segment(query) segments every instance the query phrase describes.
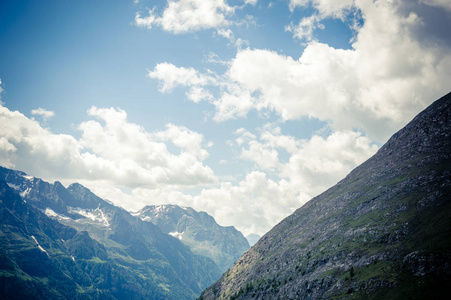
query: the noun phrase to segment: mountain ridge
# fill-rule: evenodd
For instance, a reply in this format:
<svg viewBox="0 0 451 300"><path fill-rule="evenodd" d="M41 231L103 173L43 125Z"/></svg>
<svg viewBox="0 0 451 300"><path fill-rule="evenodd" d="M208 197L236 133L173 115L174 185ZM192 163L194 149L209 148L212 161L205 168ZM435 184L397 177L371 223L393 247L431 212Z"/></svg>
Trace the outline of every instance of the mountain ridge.
<svg viewBox="0 0 451 300"><path fill-rule="evenodd" d="M128 298L139 299L193 299L206 287L219 277L222 272L210 258L193 253L189 247L171 236L164 233L154 224L142 221L125 210L102 199L80 184L71 184L67 189L58 181L52 184L21 172L0 167L0 179L2 190L0 194L0 207L3 219L0 223L0 264L7 269L0 269L0 295L5 298L17 297L43 299L47 298L122 299ZM28 214L35 215L38 221L27 223ZM28 292L14 293L16 287L27 288ZM55 276L41 270L43 268L54 270ZM71 233L63 236L59 235L58 231ZM63 283L70 279L72 284ZM33 259L41 263L33 264ZM52 228L59 228L56 233Z"/></svg>
<svg viewBox="0 0 451 300"><path fill-rule="evenodd" d="M419 299L446 295L446 288L451 276L451 203L451 94L447 94L427 108L396 134L371 158L352 171L341 181L297 210L277 225L237 261L233 267L201 295L200 299L330 299L357 299L406 298Z"/></svg>
<svg viewBox="0 0 451 300"><path fill-rule="evenodd" d="M134 215L145 221L151 222L160 228L163 232L171 235L177 238L190 247L194 252L211 258L220 268L224 272L250 247L247 241L242 234L232 226L223 227L217 224L214 218L206 213L201 211L199 212L189 207L182 207L175 205L157 205L147 206L138 211Z"/></svg>

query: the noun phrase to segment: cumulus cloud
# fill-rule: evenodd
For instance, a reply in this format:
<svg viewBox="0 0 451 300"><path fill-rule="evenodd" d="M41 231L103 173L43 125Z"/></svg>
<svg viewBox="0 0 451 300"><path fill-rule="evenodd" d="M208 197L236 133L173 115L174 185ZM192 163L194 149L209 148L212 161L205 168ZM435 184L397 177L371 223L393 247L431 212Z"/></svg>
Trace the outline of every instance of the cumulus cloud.
<svg viewBox="0 0 451 300"><path fill-rule="evenodd" d="M147 16L142 16L138 12L135 17L135 25L142 27L146 27L150 29L154 26L159 26L164 30L177 34L191 32L206 29L221 27L228 25L230 22L227 17L234 13L235 8L228 5L225 0L186 0L168 1L167 6L160 17L155 13L155 9L149 10Z"/></svg>
<svg viewBox="0 0 451 300"><path fill-rule="evenodd" d="M222 182L216 187L202 189L201 192L195 195L191 195L175 190L153 190L138 188L133 191L133 198L135 203L139 199L147 199L141 203L147 203L152 202L160 204L162 203L160 199L164 199L165 203L169 203L192 207L197 210L201 211L205 211L213 216L218 223L224 226L228 226L233 225L245 235L252 233L264 234L267 231L283 218L291 213L310 198L300 193L298 188L292 185L287 180L272 180L263 172L257 170L250 172L241 182L235 183L226 181ZM117 195L115 196L121 197L122 193L116 189Z"/></svg>
<svg viewBox="0 0 451 300"><path fill-rule="evenodd" d="M187 94L186 94L188 99L194 102L195 103L199 103L199 102L204 100L208 101L214 99L213 95L206 89L203 88L198 86L193 86L193 88L192 86Z"/></svg>
<svg viewBox="0 0 451 300"><path fill-rule="evenodd" d="M177 191L172 191L165 195L167 201L175 204L186 205L208 212L222 225L233 225L245 234L254 233L263 234L311 198L337 182L356 166L376 152L377 148L368 138L356 132L350 131L336 132L326 137L315 135L309 140L301 140L282 133L280 128L270 125L262 127L258 136L243 128L237 130L233 146L238 148L242 159L255 163L254 171L249 172L244 179L236 183L224 181L217 187L205 188L197 195L187 195ZM135 195L141 198L150 197L149 191L139 190ZM284 160L278 157L282 150L288 152L288 158ZM152 194L155 200L156 195Z"/></svg>
<svg viewBox="0 0 451 300"><path fill-rule="evenodd" d="M178 67L170 63L160 63L153 70L148 72L148 77L154 79L159 79L162 83L160 90L162 92L170 92L174 87L179 86L203 86L209 83L213 83L216 81L210 76L201 74L193 68L188 68Z"/></svg>
<svg viewBox="0 0 451 300"><path fill-rule="evenodd" d="M241 158L254 162L261 171L275 171L278 177L288 180L292 184L298 187L303 193L312 197L339 181L351 170L376 152L377 146L373 144L370 139L355 131L337 131L326 137L314 135L308 140L299 140L294 137L281 134L280 127L266 127L258 138L246 131L236 131L239 136L236 140L236 144L241 146ZM286 151L290 157L283 162L279 157L280 150Z"/></svg>
<svg viewBox="0 0 451 300"><path fill-rule="evenodd" d="M56 114L52 111L49 111L42 108L36 108L38 109L33 109L31 112L32 115L36 115L40 116L45 120L47 120L55 115Z"/></svg>
<svg viewBox="0 0 451 300"><path fill-rule="evenodd" d="M167 124L164 130L149 133L142 127L128 121L126 112L120 109L91 107L87 112L91 119L80 124L81 137L77 139L69 135L52 133L36 121L0 105L0 165L21 170L50 181L59 180L66 184L77 181L87 186L100 196L128 209L136 210L147 204L171 203L188 206L211 213L222 225L233 225L246 234L253 232L262 234L323 189L333 184L377 149L369 141L358 133L349 131L337 132L326 138L315 136L308 140L300 140L282 133L280 128L269 125L265 126L256 134L242 128L235 132L235 139L230 145L238 150L240 159L255 163L255 167L242 181L232 182L227 180L219 182L211 169L203 163L209 156L208 149L214 145L204 139L203 135L182 126ZM202 189L196 194L184 193L182 189L196 187ZM280 151L286 151L289 157L283 161L279 156ZM176 153L169 151L173 146L177 149ZM221 164L228 163L222 159Z"/></svg>
<svg viewBox="0 0 451 300"><path fill-rule="evenodd" d="M81 123L78 127L82 134L78 140L69 135L55 134L49 130L42 128L40 124L18 112L11 111L0 105L0 164L19 169L50 180L60 180L68 183L82 179L90 181L107 181L116 186L130 188L143 187L151 189L160 188L205 186L217 182L213 171L202 162L209 155L205 148L210 146L201 134L192 131L185 127L168 124L166 130L157 132L148 132L141 126L128 122L126 112L120 109L91 107L87 113L95 119ZM173 153L168 150L167 143L172 143L180 153Z"/></svg>
<svg viewBox="0 0 451 300"><path fill-rule="evenodd" d="M440 7L429 6L428 10L420 9L424 3L414 2L362 1L292 0L289 7L305 6L311 3L318 13L304 18L298 26L291 25L287 28L300 38L311 39L298 59L269 50L245 48L237 51L236 57L229 62L227 72L216 76L216 81L202 87L221 87L220 92L208 99L216 108L215 120L220 121L246 116L250 110L264 111L274 113L284 121L299 119L306 116L316 118L330 123L334 130L350 130L357 129L364 132L372 139L382 142L433 101L449 91L449 82L451 78L451 37L437 30L433 24L450 24L450 20ZM312 39L312 30L320 25L320 20L327 17L342 18L351 10L359 10L364 24L355 28L356 34L351 49L338 49ZM428 3L443 7L440 1L428 1ZM164 85L173 83L160 77ZM194 79L203 75L195 74Z"/></svg>
<svg viewBox="0 0 451 300"><path fill-rule="evenodd" d="M222 183L220 187L209 189L204 189L200 194L188 199L181 198L185 203L189 203L194 207L198 207L212 214L220 224L228 225L232 224L241 231L245 235L252 233L263 234L309 199L308 197L299 192L298 188L292 185L287 180L281 180L277 181L269 179L264 172L258 171L253 171L242 181L235 185L229 182Z"/></svg>
<svg viewBox="0 0 451 300"><path fill-rule="evenodd" d="M296 25L290 24L285 27L285 31L293 32L293 36L301 40L306 39L304 40L311 41L314 39L313 36L314 30L317 28L324 29L324 25L320 24L321 19L316 15L312 15L312 16L302 18L300 22Z"/></svg>
<svg viewBox="0 0 451 300"><path fill-rule="evenodd" d="M244 0L245 5L246 4L250 4L255 6L257 4L258 0Z"/></svg>
<svg viewBox="0 0 451 300"><path fill-rule="evenodd" d="M448 47L442 44L425 44L413 38L414 31L428 21L413 13L401 16L395 6L379 2L367 2L361 8L366 22L360 29L351 50L336 49L325 44L317 42L310 42L298 60L266 50L246 50L238 52L229 70L230 77L249 90L261 92L260 101L261 105L274 111L285 120L296 119L306 115L326 121L331 120L336 129L362 128L373 138L383 140L406 122L433 100L447 92L448 84L444 82L451 80L451 73L447 67L451 62L451 55Z"/></svg>
<svg viewBox="0 0 451 300"><path fill-rule="evenodd" d="M223 37L232 41L236 40L235 39L234 35L231 29L224 29L222 28L217 30L217 34Z"/></svg>
<svg viewBox="0 0 451 300"><path fill-rule="evenodd" d="M40 124L36 121L28 118L22 114L16 111L10 111L6 107L0 106L0 136L3 151L2 154L0 164L37 173L44 177L48 177L55 178L58 174L74 172L74 176L78 176L77 167L73 170L70 168L79 164L81 157L79 151L80 147L75 139L69 135L57 134L52 134L49 130L42 128Z"/></svg>
<svg viewBox="0 0 451 300"><path fill-rule="evenodd" d="M133 190L133 203L137 205L136 209L150 201L156 204L161 203L170 203L192 207L210 213L221 225L233 225L245 234L254 233L263 234L296 209L313 197L338 181L357 165L364 161L376 151L377 147L371 143L369 139L356 132L349 131L337 132L325 137L315 135L310 139L304 141L282 133L280 128L269 125L263 127L257 135L243 128L237 130L232 146L238 148L241 158L255 163L256 167L246 175L244 179L237 182L223 181L216 187L203 188L198 194L189 195L179 190L154 190L139 188ZM290 154L287 160L280 159L278 154L282 151L286 151ZM131 197L123 194L116 189L117 197ZM109 190L105 195L112 194Z"/></svg>
<svg viewBox="0 0 451 300"><path fill-rule="evenodd" d="M229 45L235 46L237 49L241 49L245 47L248 47L249 43L247 40L244 40L240 38L236 38L232 30L231 29L227 29L221 28L217 30L216 34L219 36L221 36L229 40Z"/></svg>

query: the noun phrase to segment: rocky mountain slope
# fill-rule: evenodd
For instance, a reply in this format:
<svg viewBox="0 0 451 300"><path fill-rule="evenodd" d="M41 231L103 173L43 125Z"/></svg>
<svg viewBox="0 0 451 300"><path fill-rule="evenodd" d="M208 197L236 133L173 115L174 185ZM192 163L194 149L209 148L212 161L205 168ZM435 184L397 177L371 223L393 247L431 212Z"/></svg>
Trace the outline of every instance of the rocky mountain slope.
<svg viewBox="0 0 451 300"><path fill-rule="evenodd" d="M146 206L134 215L139 217L141 220L150 222L156 225L165 233L172 235L191 248L193 252L210 258L218 265L222 272L224 272L233 265L236 260L250 248L249 244L242 234L232 226L224 227L217 224L213 217L204 212L198 212L191 208L174 205L160 205L156 206Z"/></svg>
<svg viewBox="0 0 451 300"><path fill-rule="evenodd" d="M163 232L152 223L143 221L124 210L103 200L79 184L73 184L66 189L59 181L51 184L20 172L0 167L0 299L66 299L70 298L97 299L194 299L204 289L220 276L222 272L210 258L195 254L179 240Z"/></svg>
<svg viewBox="0 0 451 300"><path fill-rule="evenodd" d="M336 185L307 203L276 226L236 262L234 266L201 295L201 299L444 299L449 293L448 286L451 281L451 93L435 102L390 139L375 155L353 171Z"/></svg>

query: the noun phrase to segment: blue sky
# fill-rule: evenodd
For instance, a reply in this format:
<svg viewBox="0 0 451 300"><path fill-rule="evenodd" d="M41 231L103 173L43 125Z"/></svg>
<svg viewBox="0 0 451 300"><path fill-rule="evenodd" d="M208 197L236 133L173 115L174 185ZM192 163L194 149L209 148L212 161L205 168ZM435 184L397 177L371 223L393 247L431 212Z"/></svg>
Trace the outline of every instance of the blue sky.
<svg viewBox="0 0 451 300"><path fill-rule="evenodd" d="M0 164L52 181L59 180L66 185L78 181L100 195L130 210L136 210L147 204L173 203L207 211L222 225L234 225L245 234L254 233L262 234L311 198L335 183L356 166L372 155L387 138L433 101L449 91L451 58L449 30L451 26L451 6L447 0L394 1L342 0L227 1L223 0L123 1L7 1L0 2L0 77L1 81L0 148Z"/></svg>

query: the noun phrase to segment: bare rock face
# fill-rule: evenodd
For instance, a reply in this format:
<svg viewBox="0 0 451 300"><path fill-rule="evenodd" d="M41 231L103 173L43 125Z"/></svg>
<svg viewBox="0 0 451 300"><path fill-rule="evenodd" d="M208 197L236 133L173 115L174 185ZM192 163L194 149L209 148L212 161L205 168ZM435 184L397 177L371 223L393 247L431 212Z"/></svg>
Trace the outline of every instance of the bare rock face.
<svg viewBox="0 0 451 300"><path fill-rule="evenodd" d="M201 294L201 299L408 299L439 299L446 295L451 276L451 93L434 103L416 117L404 128L394 135L375 155L353 171L336 185L307 203L261 238L257 244L242 256L222 278Z"/></svg>

